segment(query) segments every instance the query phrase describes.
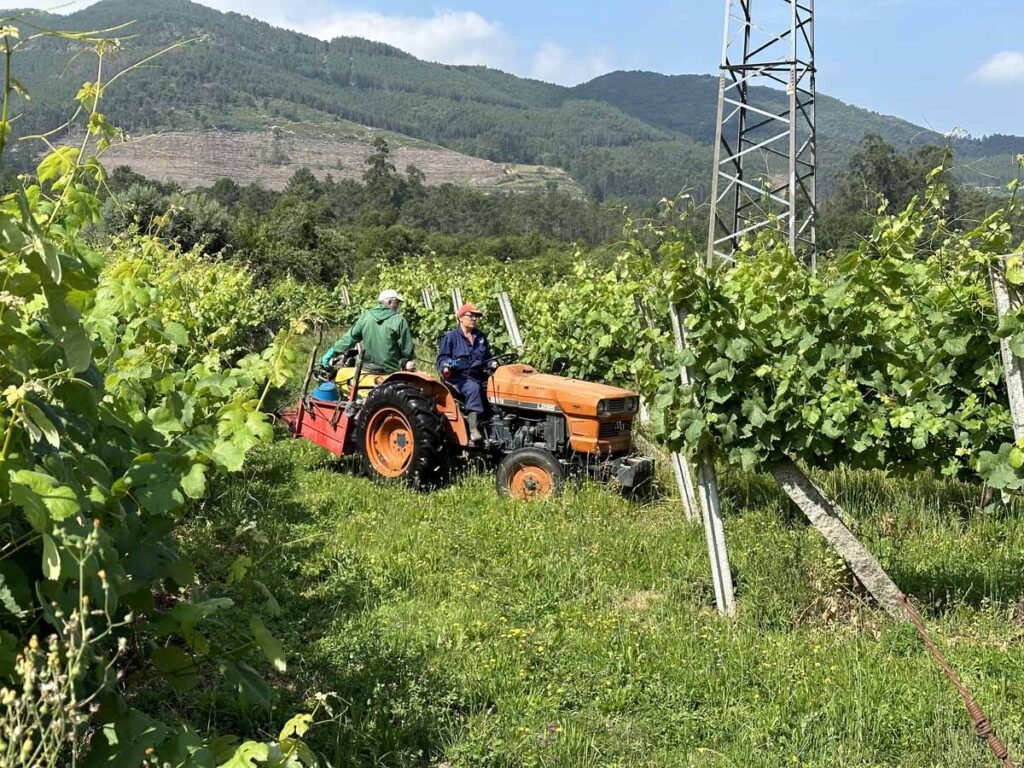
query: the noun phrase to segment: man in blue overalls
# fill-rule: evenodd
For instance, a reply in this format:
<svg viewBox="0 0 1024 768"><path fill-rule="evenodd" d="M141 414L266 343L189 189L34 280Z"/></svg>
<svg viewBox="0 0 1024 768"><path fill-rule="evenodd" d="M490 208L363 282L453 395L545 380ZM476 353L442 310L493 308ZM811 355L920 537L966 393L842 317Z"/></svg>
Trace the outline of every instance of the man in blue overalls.
<svg viewBox="0 0 1024 768"><path fill-rule="evenodd" d="M458 326L445 334L440 340L437 362L438 368L446 379L460 391L464 399L464 410L469 428L470 441L480 442L484 437L479 428L479 417L485 411L486 383L489 372L485 364L491 357L488 341L484 333L475 327L483 314L472 304L464 304L457 311Z"/></svg>

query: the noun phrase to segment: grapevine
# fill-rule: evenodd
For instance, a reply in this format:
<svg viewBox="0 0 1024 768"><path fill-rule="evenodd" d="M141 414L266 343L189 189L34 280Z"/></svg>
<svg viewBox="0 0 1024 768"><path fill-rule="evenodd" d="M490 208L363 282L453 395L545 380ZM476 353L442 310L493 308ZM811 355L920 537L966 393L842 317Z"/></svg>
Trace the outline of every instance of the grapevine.
<svg viewBox="0 0 1024 768"><path fill-rule="evenodd" d="M304 326L291 322L265 350L255 344L266 322L264 295L253 290L245 269L214 264L146 236L94 247L83 234L99 218L97 192L106 175L98 156L116 134L100 112L105 59L118 42L97 34L63 35L97 56L96 80L79 89L76 116L86 119L87 140L77 146L51 146L34 173L0 200L0 432L0 527L6 534L0 549L0 679L19 688L4 688L0 732L17 735L15 765L56 764L89 744L90 760L137 764L143 758L180 765L212 765L213 755L187 724L159 724L119 699L124 689L117 666L126 653L141 656L147 675L161 676L176 691L196 685L200 669L220 669L227 683L267 706L271 691L250 665L254 655L230 650L222 637L205 634L209 616L233 610L227 597L188 600L183 590L193 587L191 566L179 556L172 532L190 500L202 498L213 476L241 468L249 449L273 435L261 406L268 387L283 384L294 365L291 340ZM279 670L285 667L284 652L256 615L242 637L226 640L238 648L256 648ZM19 30L3 27L8 83L0 142L13 140L6 109L14 82L9 72ZM56 685L47 698L37 698L19 682L40 675ZM112 734L136 728L144 737L123 743ZM293 752L305 750L293 729L283 736ZM153 594L172 594L172 608L158 609ZM88 708L101 697L111 703L100 712Z"/></svg>

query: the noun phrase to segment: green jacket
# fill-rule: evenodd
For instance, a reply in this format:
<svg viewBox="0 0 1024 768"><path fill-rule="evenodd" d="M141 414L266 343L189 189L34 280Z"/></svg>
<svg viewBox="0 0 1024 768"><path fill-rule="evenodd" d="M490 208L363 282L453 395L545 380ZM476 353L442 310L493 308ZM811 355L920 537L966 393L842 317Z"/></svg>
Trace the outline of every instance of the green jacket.
<svg viewBox="0 0 1024 768"><path fill-rule="evenodd" d="M413 360L414 350L413 338L408 324L404 317L397 311L388 307L381 306L365 311L347 333L327 350L322 359L323 365L329 365L331 358L336 354L346 352L362 341L364 353L364 364L378 367L389 373L400 370L402 361Z"/></svg>

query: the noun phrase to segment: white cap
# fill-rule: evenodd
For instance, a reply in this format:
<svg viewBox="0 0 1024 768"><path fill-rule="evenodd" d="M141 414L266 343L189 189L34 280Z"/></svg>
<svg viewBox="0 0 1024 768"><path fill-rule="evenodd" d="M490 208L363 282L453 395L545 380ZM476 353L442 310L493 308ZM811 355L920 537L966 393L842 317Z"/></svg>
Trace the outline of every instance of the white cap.
<svg viewBox="0 0 1024 768"><path fill-rule="evenodd" d="M396 290L388 289L381 292L378 297L378 303L385 304L392 300L397 300L404 303L404 299Z"/></svg>

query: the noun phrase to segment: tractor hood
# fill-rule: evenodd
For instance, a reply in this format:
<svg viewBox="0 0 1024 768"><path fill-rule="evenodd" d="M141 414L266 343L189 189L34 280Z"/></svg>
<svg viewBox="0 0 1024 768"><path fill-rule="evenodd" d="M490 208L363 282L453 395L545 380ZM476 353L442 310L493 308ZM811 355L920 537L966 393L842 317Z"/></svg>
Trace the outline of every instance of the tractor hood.
<svg viewBox="0 0 1024 768"><path fill-rule="evenodd" d="M570 416L600 416L598 408L601 401L610 401L610 414L636 411L637 394L621 388L542 373L527 365L517 363L500 367L492 375L488 385L488 397L490 402L501 406L534 410L550 413L558 412Z"/></svg>

